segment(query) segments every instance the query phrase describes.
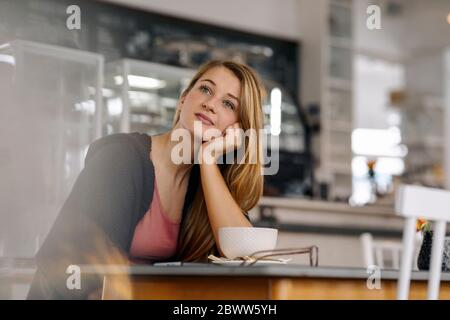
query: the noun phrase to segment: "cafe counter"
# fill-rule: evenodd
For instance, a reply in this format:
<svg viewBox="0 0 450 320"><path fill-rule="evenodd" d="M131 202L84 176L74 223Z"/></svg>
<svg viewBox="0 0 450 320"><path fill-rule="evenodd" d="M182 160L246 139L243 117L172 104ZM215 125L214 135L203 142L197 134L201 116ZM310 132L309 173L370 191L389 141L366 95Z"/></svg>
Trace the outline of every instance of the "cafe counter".
<svg viewBox="0 0 450 320"><path fill-rule="evenodd" d="M134 299L263 299L395 299L399 272L395 270L370 270L355 268L312 267L293 264L242 266L230 266L196 263L186 263L178 266L152 266L108 267L103 270L104 278L104 284L102 294L102 299L119 299L123 292L117 292L117 288L122 289L127 288L127 298ZM426 299L428 273L423 271L412 271L410 299ZM441 280L440 299L450 299L450 273L442 273ZM94 271L88 267L84 272ZM95 268L96 272L100 269Z"/></svg>

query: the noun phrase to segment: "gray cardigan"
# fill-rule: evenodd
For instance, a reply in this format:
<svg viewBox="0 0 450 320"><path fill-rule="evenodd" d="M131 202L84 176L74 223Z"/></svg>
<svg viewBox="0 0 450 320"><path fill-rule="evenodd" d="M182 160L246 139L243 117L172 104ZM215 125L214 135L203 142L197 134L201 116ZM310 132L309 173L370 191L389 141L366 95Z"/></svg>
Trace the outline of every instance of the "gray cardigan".
<svg viewBox="0 0 450 320"><path fill-rule="evenodd" d="M137 133L125 134L121 133L108 136L95 141L90 146L85 161L85 165L46 239L36 256L37 270L28 297L30 299L85 299L92 290L101 287L101 279L95 276L81 275L81 289L69 289L66 283L71 273L65 273L69 265L116 263L108 252L109 248L116 248L122 256L128 256L135 228L148 209L153 196L154 168L149 158L151 147L151 139L149 135ZM196 164L191 172L183 210L181 224L185 222L189 206L192 202L199 183L199 168Z"/></svg>

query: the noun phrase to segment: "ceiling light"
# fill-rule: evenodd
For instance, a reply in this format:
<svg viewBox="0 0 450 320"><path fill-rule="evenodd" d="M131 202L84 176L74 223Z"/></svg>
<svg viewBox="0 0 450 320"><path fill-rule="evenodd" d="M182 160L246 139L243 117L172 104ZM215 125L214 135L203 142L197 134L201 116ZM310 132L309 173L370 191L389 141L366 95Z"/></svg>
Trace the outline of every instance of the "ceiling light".
<svg viewBox="0 0 450 320"><path fill-rule="evenodd" d="M11 65L15 65L16 63L16 61L14 57L10 55L2 54L0 54L0 62L3 63L9 64Z"/></svg>
<svg viewBox="0 0 450 320"><path fill-rule="evenodd" d="M166 86L166 82L165 81L149 77L132 75L128 75L128 83L130 87L145 89L158 89L162 88ZM115 76L114 79L116 85L122 85L123 83L123 77L121 76Z"/></svg>

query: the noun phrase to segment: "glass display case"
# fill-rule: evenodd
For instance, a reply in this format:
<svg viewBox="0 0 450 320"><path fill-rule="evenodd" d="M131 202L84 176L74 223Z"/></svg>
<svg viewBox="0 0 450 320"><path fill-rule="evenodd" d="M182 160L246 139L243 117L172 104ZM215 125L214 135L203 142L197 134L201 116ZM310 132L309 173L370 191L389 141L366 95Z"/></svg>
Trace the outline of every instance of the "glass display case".
<svg viewBox="0 0 450 320"><path fill-rule="evenodd" d="M129 59L123 59L115 62L108 63L106 67L104 98L105 104L103 133L108 134L122 132L140 132L152 135L168 131L172 126L172 121L181 92L188 84L195 71L188 69L148 62Z"/></svg>
<svg viewBox="0 0 450 320"><path fill-rule="evenodd" d="M268 94L263 104L264 120L266 139L270 153L274 152L278 152L278 172L273 175L265 175L264 195L269 196L294 197L309 197L312 195L313 173L313 162L308 143L308 136L306 124L301 118L299 108L288 91L279 84L265 79L264 84L267 90ZM270 143L274 138L277 142L275 147Z"/></svg>
<svg viewBox="0 0 450 320"><path fill-rule="evenodd" d="M103 57L97 54L45 44L17 40L0 45L0 95L1 99L0 116L0 170L2 178L0 182L0 241L1 255L13 257L32 257L46 236L84 164L84 160L89 144L95 139L101 136L101 116L102 102L101 91L103 79Z"/></svg>
<svg viewBox="0 0 450 320"><path fill-rule="evenodd" d="M266 133L268 135L278 135L279 139L279 147L283 150L293 152L304 152L306 147L305 144L305 128L301 121L297 104L294 101L285 88L284 88L279 84L265 79L264 85L268 93L267 98L263 101L264 121ZM279 118L279 122L275 120Z"/></svg>

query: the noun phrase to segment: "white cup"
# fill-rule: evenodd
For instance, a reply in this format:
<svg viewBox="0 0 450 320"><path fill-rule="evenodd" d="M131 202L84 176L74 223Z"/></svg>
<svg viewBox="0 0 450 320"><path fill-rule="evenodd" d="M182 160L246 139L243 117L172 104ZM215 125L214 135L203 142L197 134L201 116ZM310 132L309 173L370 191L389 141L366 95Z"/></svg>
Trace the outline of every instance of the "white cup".
<svg viewBox="0 0 450 320"><path fill-rule="evenodd" d="M249 256L257 251L266 250L275 250L277 243L278 230L273 228L247 227L225 227L223 228L219 228L219 244L222 251L227 258L234 259L238 257Z"/></svg>

